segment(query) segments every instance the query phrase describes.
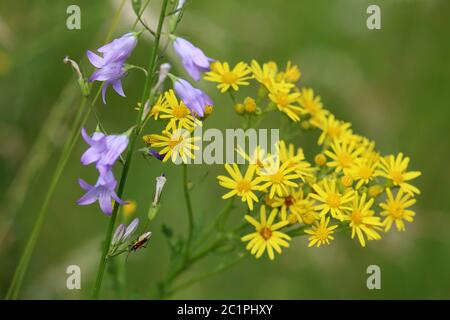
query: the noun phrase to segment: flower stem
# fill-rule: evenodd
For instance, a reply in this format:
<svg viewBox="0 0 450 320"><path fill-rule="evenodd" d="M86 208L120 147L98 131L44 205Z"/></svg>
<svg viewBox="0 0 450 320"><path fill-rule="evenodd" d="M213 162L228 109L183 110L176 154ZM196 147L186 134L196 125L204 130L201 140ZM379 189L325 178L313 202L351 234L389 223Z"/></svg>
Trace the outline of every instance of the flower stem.
<svg viewBox="0 0 450 320"><path fill-rule="evenodd" d="M187 164L183 163L183 188L186 205L188 213L188 235L186 243L186 250L185 255L186 259L187 259L189 255L192 238L193 231L194 227L194 222L192 205L189 193L188 183L187 170Z"/></svg>
<svg viewBox="0 0 450 320"><path fill-rule="evenodd" d="M107 260L107 255L113 232L114 227L116 220L119 207L119 203L115 202L112 214L107 228L104 242L92 296L94 299L98 299L101 288ZM160 37L165 16L168 0L164 0L162 4L159 20L154 43L152 55L151 55L142 97L140 106L144 106L149 94L149 89L151 88L154 78L156 67L156 63ZM145 108L141 107L136 120L136 124L130 140L130 146L127 153L125 163L122 172L117 193L118 197L122 198L128 174L132 160L137 139L142 129L141 125L143 109ZM150 96L153 94L151 91Z"/></svg>
<svg viewBox="0 0 450 320"><path fill-rule="evenodd" d="M82 117L88 98L84 96L79 108L69 137L66 141L54 172L52 178L50 186L46 194L44 201L32 230L30 237L27 242L25 249L21 256L17 267L5 298L10 300L17 299L22 285L25 274L28 268L29 262L32 254L46 215L49 203L52 198L57 185L73 150L78 140L80 130L86 121L102 89L100 87L91 105L91 108L85 113L84 117ZM111 25L105 42L109 41L116 27L126 0L122 0Z"/></svg>

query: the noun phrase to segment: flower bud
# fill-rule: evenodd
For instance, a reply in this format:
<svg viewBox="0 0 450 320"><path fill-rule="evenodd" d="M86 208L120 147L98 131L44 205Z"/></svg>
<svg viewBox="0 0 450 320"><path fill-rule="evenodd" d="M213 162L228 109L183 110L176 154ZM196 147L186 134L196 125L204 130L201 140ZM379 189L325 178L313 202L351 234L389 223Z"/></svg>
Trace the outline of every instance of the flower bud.
<svg viewBox="0 0 450 320"><path fill-rule="evenodd" d="M322 166L326 164L327 160L325 155L321 153L320 153L316 155L314 159L315 164L319 166Z"/></svg>

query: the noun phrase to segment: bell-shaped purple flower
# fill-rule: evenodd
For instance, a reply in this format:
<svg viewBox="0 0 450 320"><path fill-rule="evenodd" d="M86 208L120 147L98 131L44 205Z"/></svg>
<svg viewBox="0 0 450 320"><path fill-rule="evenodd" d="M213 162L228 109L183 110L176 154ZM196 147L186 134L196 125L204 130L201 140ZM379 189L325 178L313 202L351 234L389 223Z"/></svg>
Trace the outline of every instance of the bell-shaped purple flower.
<svg viewBox="0 0 450 320"><path fill-rule="evenodd" d="M95 81L105 82L102 88L102 98L104 103L106 104L106 91L109 86L112 85L114 90L121 96L125 97L125 96L122 86L121 79L125 74L124 65L125 61L131 54L137 43L137 38L135 33L127 33L120 38L116 39L96 50L104 55L102 57L96 54L91 51L87 50L87 56L92 65L94 65L97 69L92 75L89 80L90 82Z"/></svg>
<svg viewBox="0 0 450 320"><path fill-rule="evenodd" d="M112 172L108 171L100 175L95 185L93 186L89 184L82 179L79 179L79 183L82 188L87 191L77 202L78 205L89 205L97 201L98 201L101 209L106 215L111 215L113 208L113 200L121 204L126 204L126 202L120 199L114 191L116 187L117 183Z"/></svg>
<svg viewBox="0 0 450 320"><path fill-rule="evenodd" d="M179 78L174 82L174 90L178 96L190 110L193 113L203 118L206 106L212 106L213 102L211 98L199 89L194 87L187 81L183 79Z"/></svg>
<svg viewBox="0 0 450 320"><path fill-rule="evenodd" d="M83 127L81 132L84 140L90 147L84 153L81 158L81 164L86 165L96 163L98 170L102 173L109 171L114 164L128 145L129 140L128 136L124 134L118 135L106 135L96 131L91 138Z"/></svg>
<svg viewBox="0 0 450 320"><path fill-rule="evenodd" d="M204 72L210 71L210 62L214 60L206 56L201 49L198 48L188 41L182 38L177 37L173 45L174 50L181 59L183 65L185 69L192 78L197 81L201 79L201 73Z"/></svg>

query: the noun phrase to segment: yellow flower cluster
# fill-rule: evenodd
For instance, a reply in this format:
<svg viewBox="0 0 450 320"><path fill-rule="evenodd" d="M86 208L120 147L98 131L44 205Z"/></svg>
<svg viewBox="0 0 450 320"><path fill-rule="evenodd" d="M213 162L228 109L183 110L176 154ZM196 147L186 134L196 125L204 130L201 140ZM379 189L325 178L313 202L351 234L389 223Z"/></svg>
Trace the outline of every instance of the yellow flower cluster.
<svg viewBox="0 0 450 320"><path fill-rule="evenodd" d="M175 162L180 157L183 162L187 162L188 158L194 159L193 151L199 148L193 144L200 137L191 137L190 132L192 132L196 126L201 126L202 122L198 118L191 114L191 112L182 101L177 98L173 90L170 89L159 96L156 102L149 111L148 116L156 120L161 120L166 122L161 134L151 134L143 136L143 141L147 146L161 148L159 152L164 163L169 159ZM205 111L205 115L209 115L212 111L212 107L208 107Z"/></svg>
<svg viewBox="0 0 450 320"><path fill-rule="evenodd" d="M204 79L219 83L218 87L221 92L235 92L241 87L255 83L258 87L255 99L247 96L241 105L237 104L234 109L238 114L251 113L262 118L268 112L279 111L295 123L294 131L310 130L317 132L317 145L322 149L319 154L311 155L311 163L306 160L302 149L283 140L278 143L276 154L271 154L259 147L247 154L242 150L237 150L249 163L243 175L238 164L225 164L229 176L220 175L218 179L221 186L230 190L223 198L238 197L247 204L249 211L244 218L256 229L253 233L243 236L241 241L248 242L247 249L258 258L266 251L269 258L274 259L274 251L281 254L281 247L288 247L292 235L297 235L299 230L309 235L309 246L320 246L334 240L333 233L348 230L352 239L356 237L363 248L368 241L381 239L383 233L389 231L394 223L399 231L405 231L405 222L412 222L415 213L409 209L416 201L414 197L421 192L409 182L419 176L421 172L408 170L410 159L402 154L382 156L375 149L375 142L354 133L350 123L338 119L324 107L320 97L310 88L299 88L296 84L301 75L299 68L289 62L284 70L280 70L276 63L270 62L261 64L254 60L249 64L240 61L233 69L225 62L216 62ZM266 218L266 206L270 208L271 214ZM245 106L245 102L253 104L249 111ZM259 205L259 221L256 212L255 205Z"/></svg>

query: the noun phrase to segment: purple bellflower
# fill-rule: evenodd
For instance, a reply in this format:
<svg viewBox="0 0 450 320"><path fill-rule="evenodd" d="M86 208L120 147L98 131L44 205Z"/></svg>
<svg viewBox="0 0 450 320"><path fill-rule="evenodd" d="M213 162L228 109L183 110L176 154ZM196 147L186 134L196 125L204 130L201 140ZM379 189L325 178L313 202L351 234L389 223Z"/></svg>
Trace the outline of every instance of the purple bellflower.
<svg viewBox="0 0 450 320"><path fill-rule="evenodd" d="M212 106L213 102L211 98L199 89L194 87L187 81L183 79L179 78L174 82L174 90L178 96L190 110L191 112L196 114L201 117L203 117L206 106Z"/></svg>
<svg viewBox="0 0 450 320"><path fill-rule="evenodd" d="M177 37L173 45L174 50L181 59L183 65L185 69L192 78L197 81L200 80L201 74L200 73L210 71L210 62L214 60L206 56L201 49L198 48L188 41L182 38Z"/></svg>
<svg viewBox="0 0 450 320"><path fill-rule="evenodd" d="M102 99L106 105L106 101L105 97L107 88L112 85L114 90L121 96L125 96L122 86L121 79L125 74L124 65L125 61L131 54L131 53L137 44L137 38L136 33L128 33L97 49L97 51L103 54L103 58L91 51L87 50L87 56L92 65L96 67L97 69L92 75L89 80L90 82L95 81L105 82L102 88Z"/></svg>
<svg viewBox="0 0 450 320"><path fill-rule="evenodd" d="M95 185L93 186L89 184L82 179L79 179L79 183L82 188L87 191L77 202L78 205L89 205L97 201L98 201L101 209L106 215L111 215L113 209L112 202L114 200L120 204L124 204L128 203L120 199L117 195L114 190L116 188L117 182L114 177L112 172L108 171L100 175Z"/></svg>
<svg viewBox="0 0 450 320"><path fill-rule="evenodd" d="M126 148L128 144L129 140L128 136L124 134L118 135L106 135L96 131L91 138L83 127L81 132L84 140L90 146L84 153L81 158L81 164L86 165L96 163L98 171L102 174L111 169L111 168Z"/></svg>

